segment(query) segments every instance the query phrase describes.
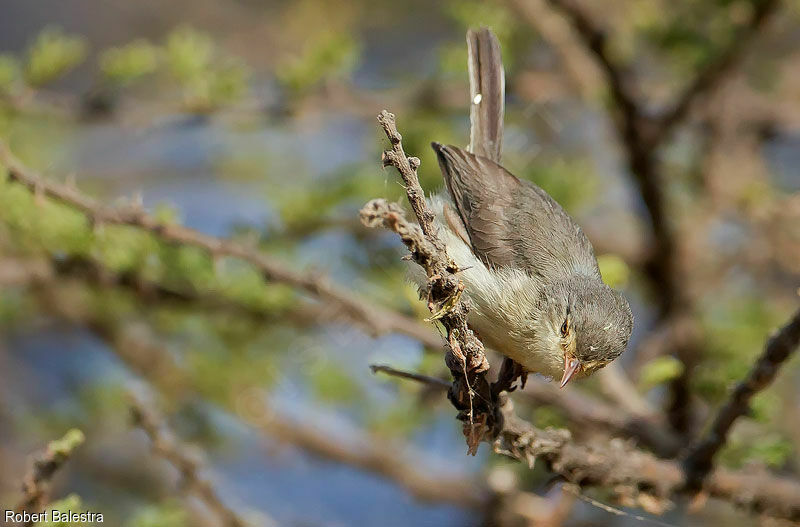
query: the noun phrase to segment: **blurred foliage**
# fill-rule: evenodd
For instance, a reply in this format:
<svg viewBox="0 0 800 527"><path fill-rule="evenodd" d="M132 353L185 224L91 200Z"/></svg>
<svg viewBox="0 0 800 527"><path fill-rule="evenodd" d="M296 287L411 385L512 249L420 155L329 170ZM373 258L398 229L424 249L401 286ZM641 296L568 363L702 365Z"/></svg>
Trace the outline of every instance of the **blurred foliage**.
<svg viewBox="0 0 800 527"><path fill-rule="evenodd" d="M70 429L62 438L52 441L48 444L48 451L59 457L63 457L68 456L85 441L85 437L82 431L75 429Z"/></svg>
<svg viewBox="0 0 800 527"><path fill-rule="evenodd" d="M301 97L323 83L331 80L348 77L357 63L360 52L359 45L352 35L345 33L327 33L323 32L314 34L307 44L302 54L285 61L276 68L276 77L288 92L291 97Z"/></svg>
<svg viewBox="0 0 800 527"><path fill-rule="evenodd" d="M12 55L7 53L0 54L0 94L7 94L13 92L16 84L19 80L21 73L21 66L17 58Z"/></svg>
<svg viewBox="0 0 800 527"><path fill-rule="evenodd" d="M48 506L48 510L56 510L61 513L65 513L69 511L75 512L87 510L83 506L82 501L78 495L74 494L71 494L66 497L56 501L49 505ZM67 522L61 521L55 522L49 521L47 522L37 522L34 527L77 527L82 524L79 522Z"/></svg>
<svg viewBox="0 0 800 527"><path fill-rule="evenodd" d="M719 296L707 299L707 304L701 315L701 320L704 330L705 355L694 376L695 387L700 394L716 402L725 397L732 383L743 378L747 373L753 361L762 351L770 332L782 322L783 312L768 304L761 296L741 294L727 298Z"/></svg>
<svg viewBox="0 0 800 527"><path fill-rule="evenodd" d="M25 65L25 79L28 84L34 87L40 87L57 79L73 69L87 58L88 46L86 39L76 35L69 35L56 28L50 28L42 31L27 51L27 61Z"/></svg>
<svg viewBox="0 0 800 527"><path fill-rule="evenodd" d="M676 378L682 374L683 370L683 365L677 358L670 356L662 356L654 359L645 364L641 371L638 384L641 391L646 391L652 388L666 383Z"/></svg>
<svg viewBox="0 0 800 527"><path fill-rule="evenodd" d="M353 403L357 400L362 399L363 395L354 381L350 370L333 361L327 360L311 369L310 381L318 400L322 401L328 404L344 404Z"/></svg>
<svg viewBox="0 0 800 527"><path fill-rule="evenodd" d="M622 258L614 254L602 254L597 256L598 265L604 282L613 288L623 288L627 285L631 272L630 268Z"/></svg>
<svg viewBox="0 0 800 527"><path fill-rule="evenodd" d="M225 55L219 50L210 36L186 25L176 29L168 35L165 47L165 57L168 70L181 86L186 107L193 111L210 111L221 106L235 101L245 94L250 73L249 68L239 60Z"/></svg>
<svg viewBox="0 0 800 527"><path fill-rule="evenodd" d="M96 261L113 272L121 273L134 271L140 272L143 278L156 281L179 288L186 287L199 293L221 294L245 305L268 312L281 310L291 305L294 294L287 286L266 284L258 273L246 265L223 264L217 265L212 257L202 250L189 247L175 247L161 241L145 231L126 226L102 225L92 228L84 215L69 207L45 198L36 198L22 186L12 183L4 177L0 179L0 219L9 226L11 237L17 247L29 251L46 251L52 255L82 257Z"/></svg>
<svg viewBox="0 0 800 527"><path fill-rule="evenodd" d="M734 437L730 439L720 453L720 458L726 465L739 468L749 463L763 464L773 468L781 468L796 450L795 446L791 440L777 433L765 433L761 432L757 437L749 437L745 439Z"/></svg>
<svg viewBox="0 0 800 527"><path fill-rule="evenodd" d="M130 43L119 47L113 47L103 51L100 56L99 61L100 69L105 78L114 85L126 85L144 76L155 72L159 64L159 48L143 39L138 39Z"/></svg>
<svg viewBox="0 0 800 527"><path fill-rule="evenodd" d="M187 515L181 504L174 500L168 500L164 502L156 504L149 504L138 509L130 520L124 527L184 527L188 525L187 520Z"/></svg>

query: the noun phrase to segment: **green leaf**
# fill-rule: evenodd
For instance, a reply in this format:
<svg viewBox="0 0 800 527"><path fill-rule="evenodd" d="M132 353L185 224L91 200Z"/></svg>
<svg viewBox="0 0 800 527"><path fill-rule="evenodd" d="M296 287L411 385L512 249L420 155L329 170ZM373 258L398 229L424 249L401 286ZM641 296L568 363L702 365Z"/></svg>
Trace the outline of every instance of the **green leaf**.
<svg viewBox="0 0 800 527"><path fill-rule="evenodd" d="M167 64L171 73L180 80L187 81L200 75L207 69L215 52L215 46L211 37L188 26L181 26L171 32L167 39L166 48L166 56Z"/></svg>
<svg viewBox="0 0 800 527"><path fill-rule="evenodd" d="M123 85L128 84L148 74L155 72L158 66L159 56L159 51L156 46L143 39L140 39L120 47L113 47L102 52L99 61L101 71L107 80L116 85Z"/></svg>
<svg viewBox="0 0 800 527"><path fill-rule="evenodd" d="M83 510L82 502L79 496L75 494L71 494L66 497L53 503L48 506L48 511L56 510L63 513L70 511L75 512ZM34 525L37 527L70 527L79 525L77 523L60 521L56 522L49 521L47 522L39 522ZM51 517L49 513L48 515L49 519Z"/></svg>
<svg viewBox="0 0 800 527"><path fill-rule="evenodd" d="M35 87L39 87L58 79L73 69L83 61L87 55L88 47L86 40L82 36L64 34L59 28L48 28L41 32L29 49L27 62L25 68L25 79L28 84Z"/></svg>
<svg viewBox="0 0 800 527"><path fill-rule="evenodd" d="M17 58L10 54L0 54L0 93L8 93L13 91L15 85L20 78L21 66Z"/></svg>
<svg viewBox="0 0 800 527"><path fill-rule="evenodd" d="M604 254L597 257L598 263L602 277L606 284L613 288L620 288L625 286L629 279L630 273L630 269L623 259L614 254Z"/></svg>
<svg viewBox="0 0 800 527"><path fill-rule="evenodd" d="M180 503L174 500L169 500L165 502L155 505L140 506L131 519L126 525L126 527L185 527L187 520L187 515Z"/></svg>
<svg viewBox="0 0 800 527"><path fill-rule="evenodd" d="M275 73L279 81L293 96L302 95L326 80L347 75L351 72L357 61L360 50L356 41L351 35L344 33L326 33L318 36L312 40L301 55L279 65Z"/></svg>
<svg viewBox="0 0 800 527"><path fill-rule="evenodd" d="M72 451L81 445L85 441L85 437L82 431L78 429L71 429L60 439L52 441L48 444L48 450L52 452L57 456L64 457L71 455Z"/></svg>
<svg viewBox="0 0 800 527"><path fill-rule="evenodd" d="M683 365L679 360L671 356L662 356L654 359L646 364L642 369L639 384L640 389L645 391L678 377L683 371Z"/></svg>

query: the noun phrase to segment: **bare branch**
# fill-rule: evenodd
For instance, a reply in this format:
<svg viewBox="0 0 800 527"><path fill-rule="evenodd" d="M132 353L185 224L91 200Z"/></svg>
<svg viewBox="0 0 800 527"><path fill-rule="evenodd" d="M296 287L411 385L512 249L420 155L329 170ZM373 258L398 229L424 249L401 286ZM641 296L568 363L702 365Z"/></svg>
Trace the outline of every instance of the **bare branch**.
<svg viewBox="0 0 800 527"><path fill-rule="evenodd" d="M755 363L746 378L736 386L725 405L721 408L705 438L692 449L685 460L684 465L687 476L687 486L692 489L698 489L713 466L713 458L725 443L728 434L736 419L749 411L751 398L765 388L773 381L783 363L795 352L800 342L800 310L798 310L786 325L769 339L762 354Z"/></svg>
<svg viewBox="0 0 800 527"><path fill-rule="evenodd" d="M372 304L331 283L323 277L310 273L301 273L290 269L264 253L234 241L210 236L187 227L162 222L139 207L115 208L106 206L82 194L71 186L50 181L24 166L10 151L4 143L0 140L0 161L8 170L11 179L27 187L33 192L38 192L75 208L85 214L94 225L113 224L134 226L150 232L167 243L196 247L204 250L213 256L226 256L240 259L254 266L267 281L283 283L306 292L338 308L341 312L369 329L374 336L394 332L410 336L431 347L441 346L441 340L434 331L412 318Z"/></svg>
<svg viewBox="0 0 800 527"><path fill-rule="evenodd" d="M722 82L731 71L741 63L754 39L758 37L772 16L780 6L780 0L764 0L751 3L752 11L749 21L734 35L728 47L710 64L704 65L701 70L677 98L673 106L658 118L654 141L658 143L671 132L674 127L684 121L694 103L714 91Z"/></svg>
<svg viewBox="0 0 800 527"><path fill-rule="evenodd" d="M72 429L65 434L61 439L50 442L45 450L34 457L29 470L22 483L23 497L17 506L16 511L21 512L36 513L41 512L48 500L48 493L50 482L56 472L67 462L74 452L85 440L84 434L80 430ZM31 520L23 523L25 527L31 526L35 523Z"/></svg>
<svg viewBox="0 0 800 527"><path fill-rule="evenodd" d="M407 195L419 223L419 227L408 222L399 207L382 200L373 200L364 207L360 214L363 224L372 227L382 225L398 234L410 251L413 260L425 270L429 281L426 293L432 320L437 320L446 328L447 352L445 359L454 380L448 396L459 412L459 418L464 424L464 431L470 453L475 454L481 441L495 438L501 426L496 403L496 391L491 388L485 374L489 367L482 344L467 325L468 306L460 299L464 287L455 274L460 270L449 258L433 223L434 215L427 205L416 172L420 162L416 157L407 157L402 145L402 137L397 129L394 115L384 109L377 118L393 148L383 153L384 166L395 166L403 179Z"/></svg>
<svg viewBox="0 0 800 527"><path fill-rule="evenodd" d="M384 109L378 116L378 120L392 146L391 150L384 151L382 160L385 166L393 166L397 168L405 184L406 192L409 202L423 232L427 238L440 252L444 251L444 245L438 238L433 225L435 215L427 206L425 201L424 192L420 185L416 171L420 163L419 159L415 157L407 157L402 147L402 137L397 129L394 115Z"/></svg>
<svg viewBox="0 0 800 527"><path fill-rule="evenodd" d="M374 373L383 373L392 376L412 380L446 392L450 388L451 384L444 380L438 378L401 370L385 365L379 365L375 364L370 366L371 371Z"/></svg>
<svg viewBox="0 0 800 527"><path fill-rule="evenodd" d="M570 440L568 432L556 430L540 430L514 416L509 405L504 405L503 410L506 422L502 435L502 442L495 447L496 451L528 464L537 459L545 462L551 470L568 481L582 487L593 486L614 490L620 500L632 505L637 503L650 510L669 507L669 500L686 491L684 473L678 462L657 459L652 455L633 449L621 440L599 441L583 444ZM800 483L763 472L756 474L739 473L723 470L716 470L710 474L705 489L711 496L726 500L750 512L796 521L800 521Z"/></svg>
<svg viewBox="0 0 800 527"><path fill-rule="evenodd" d="M611 56L606 45L606 33L592 21L591 17L583 9L580 5L571 0L547 0L553 7L562 13L570 22L584 45L594 56L607 81L610 94L615 104L615 110L614 115L617 127L627 143L640 140L637 135L641 132L639 107L634 92L630 87L622 66L616 63Z"/></svg>
<svg viewBox="0 0 800 527"><path fill-rule="evenodd" d="M202 468L197 460L187 453L184 446L178 444L175 438L165 427L163 418L157 416L154 410L145 406L143 402L131 397L131 414L135 425L141 428L148 436L152 444L153 451L171 464L179 471L186 489L193 491L204 504L219 517L223 525L227 527L244 527L249 525L221 500L213 486L199 475ZM270 524L277 525L273 520Z"/></svg>

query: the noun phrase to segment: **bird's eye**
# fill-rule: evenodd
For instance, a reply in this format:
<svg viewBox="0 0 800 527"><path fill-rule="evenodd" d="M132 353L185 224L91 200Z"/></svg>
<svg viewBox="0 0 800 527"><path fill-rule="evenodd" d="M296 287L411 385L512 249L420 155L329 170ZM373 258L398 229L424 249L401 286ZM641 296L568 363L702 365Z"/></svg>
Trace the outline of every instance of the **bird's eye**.
<svg viewBox="0 0 800 527"><path fill-rule="evenodd" d="M562 337L566 337L568 335L569 331L569 319L567 318L562 325L560 330L561 332Z"/></svg>

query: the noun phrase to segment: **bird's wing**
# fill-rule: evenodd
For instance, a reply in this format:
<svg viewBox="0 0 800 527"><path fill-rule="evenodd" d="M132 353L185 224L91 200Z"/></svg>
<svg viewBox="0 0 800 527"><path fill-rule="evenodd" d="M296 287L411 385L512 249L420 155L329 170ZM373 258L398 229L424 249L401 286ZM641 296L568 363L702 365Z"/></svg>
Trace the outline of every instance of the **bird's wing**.
<svg viewBox="0 0 800 527"><path fill-rule="evenodd" d="M468 65L470 84L470 120L471 126L469 151L500 163L502 144L504 109L504 71L499 43L493 32L487 28L467 31Z"/></svg>
<svg viewBox="0 0 800 527"><path fill-rule="evenodd" d="M490 159L472 154L461 148L433 143L446 184L460 218L463 222L475 255L491 268L511 267L548 278L555 279L577 273L600 276L591 244L580 228L555 200L539 187L527 181L522 181Z"/></svg>

